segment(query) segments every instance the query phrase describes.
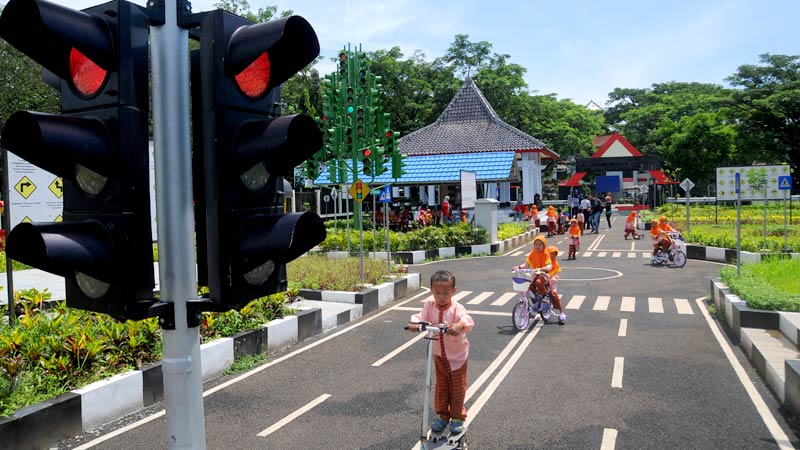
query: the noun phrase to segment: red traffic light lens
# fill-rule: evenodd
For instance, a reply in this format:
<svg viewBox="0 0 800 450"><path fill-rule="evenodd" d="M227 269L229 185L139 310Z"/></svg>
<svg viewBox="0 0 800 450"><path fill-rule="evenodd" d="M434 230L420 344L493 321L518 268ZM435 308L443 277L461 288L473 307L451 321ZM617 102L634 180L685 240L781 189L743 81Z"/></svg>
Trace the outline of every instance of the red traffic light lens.
<svg viewBox="0 0 800 450"><path fill-rule="evenodd" d="M270 62L267 54L265 51L241 72L234 77L239 88L247 96L254 99L263 95L266 91L269 84L270 76Z"/></svg>
<svg viewBox="0 0 800 450"><path fill-rule="evenodd" d="M341 61L345 61L347 59L347 55L346 52L343 52L339 53L339 58Z"/></svg>
<svg viewBox="0 0 800 450"><path fill-rule="evenodd" d="M385 134L386 138L390 138L392 137L392 133L391 131L387 131Z"/></svg>
<svg viewBox="0 0 800 450"><path fill-rule="evenodd" d="M81 95L88 96L96 95L105 82L107 75L107 71L103 69L75 48L71 48L69 59L69 65L71 80L73 85Z"/></svg>
<svg viewBox="0 0 800 450"><path fill-rule="evenodd" d="M365 157L369 157L371 154L371 153L370 149L365 149L364 151L364 155Z"/></svg>

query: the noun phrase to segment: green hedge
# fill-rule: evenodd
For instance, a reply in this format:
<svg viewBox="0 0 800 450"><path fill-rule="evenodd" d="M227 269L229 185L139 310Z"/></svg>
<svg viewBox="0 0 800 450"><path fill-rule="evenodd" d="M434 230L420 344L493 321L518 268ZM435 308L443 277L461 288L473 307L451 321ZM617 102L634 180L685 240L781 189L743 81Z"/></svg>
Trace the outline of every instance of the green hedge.
<svg viewBox="0 0 800 450"><path fill-rule="evenodd" d="M740 266L740 275L736 276L736 267L725 267L721 269L721 278L731 291L746 301L749 307L759 309L800 312L800 260L780 258L775 257L766 259L760 262L751 264L744 264Z"/></svg>

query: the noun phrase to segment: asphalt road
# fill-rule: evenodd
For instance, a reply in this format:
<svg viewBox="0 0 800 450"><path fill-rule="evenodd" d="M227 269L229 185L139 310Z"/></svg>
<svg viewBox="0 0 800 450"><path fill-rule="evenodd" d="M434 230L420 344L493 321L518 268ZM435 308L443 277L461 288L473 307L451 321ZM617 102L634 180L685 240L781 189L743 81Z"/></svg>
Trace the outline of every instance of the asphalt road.
<svg viewBox="0 0 800 450"><path fill-rule="evenodd" d="M690 260L684 268L649 265L650 240L622 240L623 217L615 216L614 229L585 237L577 261L561 261L563 269L559 289L568 314L567 325L535 323L523 334L513 329L510 312L514 302L509 269L524 260L530 245L503 256L467 258L414 266L410 269L421 273L424 287L435 270L446 269L455 272L460 300L472 314L477 325L470 335L468 410L470 448L475 449L774 449L786 435L796 445L797 439L780 414L778 406L738 347L732 347L724 333L721 344L712 332L723 328L704 311L709 279L718 275L720 264ZM413 449L419 435L426 342L402 328L428 293L405 300L276 356L285 358L242 375L208 383L205 404L207 449ZM135 449L167 449L164 419L159 405L91 434L64 443L58 448ZM559 235L548 242L566 251L565 237ZM127 424L123 432L113 430Z"/></svg>

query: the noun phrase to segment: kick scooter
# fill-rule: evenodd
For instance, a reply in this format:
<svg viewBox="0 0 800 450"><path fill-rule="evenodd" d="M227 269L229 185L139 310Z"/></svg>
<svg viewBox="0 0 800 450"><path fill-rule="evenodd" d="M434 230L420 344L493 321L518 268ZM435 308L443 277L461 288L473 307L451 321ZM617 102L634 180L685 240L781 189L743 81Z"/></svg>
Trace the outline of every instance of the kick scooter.
<svg viewBox="0 0 800 450"><path fill-rule="evenodd" d="M449 430L449 423L444 430L437 432L431 430L428 422L430 409L430 401L432 389L431 376L431 368L433 364L433 342L441 338L448 330L446 324L432 324L428 322L409 322L410 325L419 325L419 330L428 334L423 338L428 340L423 411L420 433L420 450L432 450L436 449L449 450L468 450L468 445L466 435L467 428L465 425L462 432L458 434L452 434ZM408 330L409 326L403 327Z"/></svg>

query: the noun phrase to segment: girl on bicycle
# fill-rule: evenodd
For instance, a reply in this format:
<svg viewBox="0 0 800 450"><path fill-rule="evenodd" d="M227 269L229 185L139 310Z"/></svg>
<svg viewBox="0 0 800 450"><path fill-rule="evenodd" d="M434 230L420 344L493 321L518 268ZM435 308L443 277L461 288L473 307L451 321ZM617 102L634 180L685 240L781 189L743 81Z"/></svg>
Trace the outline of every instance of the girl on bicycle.
<svg viewBox="0 0 800 450"><path fill-rule="evenodd" d="M550 255L552 267L548 274L550 278L550 294L552 301L552 306L560 311L559 320L559 324L564 324L566 320L566 316L560 300L560 298L557 292L557 283L561 269L561 268L557 261L558 249L554 246L548 246L547 251ZM545 320L550 319L547 316Z"/></svg>
<svg viewBox="0 0 800 450"><path fill-rule="evenodd" d="M663 251L668 251L668 250L672 244L672 240L670 238L670 233L675 233L678 231L668 223L666 216L660 216L658 225L660 236L660 246Z"/></svg>
<svg viewBox="0 0 800 450"><path fill-rule="evenodd" d="M467 372L469 345L466 335L474 326L474 322L463 305L451 299L456 291L456 277L449 271L440 270L433 274L430 281L432 298L425 301L421 312L412 316L409 325L409 331L419 331L420 325L413 322L446 323L449 331L433 346L436 378L434 409L438 416L430 428L435 432L442 432L449 422L451 434L460 434L463 430L467 412L464 403L467 386Z"/></svg>
<svg viewBox="0 0 800 450"><path fill-rule="evenodd" d="M550 254L546 251L547 243L545 236L537 235L534 239L533 248L523 264L515 267L515 269L538 269L546 273L552 270L552 264ZM543 274L535 274L529 286L529 290L534 291L540 295L544 295L548 289L548 283L547 276Z"/></svg>

